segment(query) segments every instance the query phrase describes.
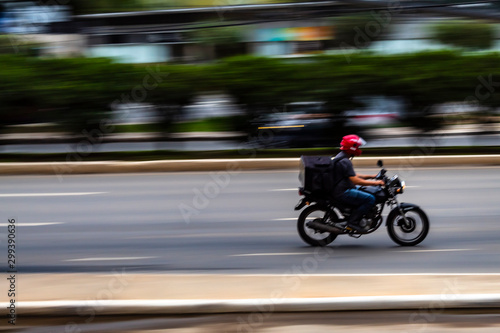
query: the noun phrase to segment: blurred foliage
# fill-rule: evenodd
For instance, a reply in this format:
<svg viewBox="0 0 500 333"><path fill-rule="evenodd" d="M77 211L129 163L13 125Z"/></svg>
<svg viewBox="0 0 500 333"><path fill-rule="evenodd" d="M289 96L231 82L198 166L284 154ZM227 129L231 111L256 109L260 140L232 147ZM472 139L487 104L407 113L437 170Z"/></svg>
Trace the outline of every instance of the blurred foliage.
<svg viewBox="0 0 500 333"><path fill-rule="evenodd" d="M133 70L131 66L114 64L108 59L44 59L16 56L4 56L0 57L2 68L0 72L0 126L19 123L46 122L55 122L61 124L66 130L77 133L94 128L110 113L110 103L118 97L120 93L130 88L130 82L133 82Z"/></svg>
<svg viewBox="0 0 500 333"><path fill-rule="evenodd" d="M239 116L220 116L211 118L195 120L191 121L180 122L175 125L175 132L216 132L231 131L238 132L242 130L241 125L241 120L245 117Z"/></svg>
<svg viewBox="0 0 500 333"><path fill-rule="evenodd" d="M500 107L500 95L498 89L500 85L500 69L496 63L499 59L499 54L469 55L448 51L415 54L383 56L381 55L351 55L349 65L343 55L331 56L319 56L310 61L298 63L289 60L249 57L242 57L227 59L220 63L215 77L236 100L247 107L248 111L253 113L278 111L286 103L302 101L327 101L328 111L333 115L358 107L357 96L375 96L402 97L406 103L408 120L415 126L425 130L431 130L439 127L447 120L445 116L435 115L434 106L450 102L464 102L474 101L488 108Z"/></svg>
<svg viewBox="0 0 500 333"><path fill-rule="evenodd" d="M201 65L179 65L175 64L137 65L116 64L106 59L44 59L16 55L0 55L0 125L34 122L55 122L76 134L99 126L100 121L108 117L113 103L149 102L156 105L163 119L160 124L163 131L168 131L184 107L192 102L194 97L200 94L215 92L227 92L246 112L248 120L260 115L283 110L285 103L308 101L326 101L327 111L334 116L358 107L357 96L382 96L403 98L406 104L408 119L415 126L428 130L441 126L448 119L434 113L435 106L450 102L475 102L487 109L500 107L500 71L498 54L465 55L461 53L448 51L389 56L360 54L351 54L349 64L344 55L318 56L305 59L281 59L243 56L224 59L216 63ZM244 119L238 119L238 128L244 129Z"/></svg>
<svg viewBox="0 0 500 333"><path fill-rule="evenodd" d="M152 89L148 89L145 101L155 105L160 119L159 124L159 130L166 133L171 129L175 120L179 117L182 112L183 107L191 103L194 98L202 91L201 84L206 76L202 66L178 65L156 65L156 72L160 74ZM145 69L152 69L149 66ZM142 72L147 73L147 70Z"/></svg>
<svg viewBox="0 0 500 333"><path fill-rule="evenodd" d="M210 48L213 47L214 57L219 59L222 58L240 55L245 53L245 45L243 44L245 31L245 28L236 26L219 26L221 21L209 21L197 24L195 28L185 33L185 39L198 45ZM207 60L211 58L210 53L207 49L205 56Z"/></svg>
<svg viewBox="0 0 500 333"><path fill-rule="evenodd" d="M453 21L446 23L442 23L431 26L433 38L444 44L451 45L457 47L469 49L488 49L492 47L495 36L495 29L493 24L481 24L476 22L460 21Z"/></svg>
<svg viewBox="0 0 500 333"><path fill-rule="evenodd" d="M195 43L210 44L218 44L222 45L227 44L232 44L241 42L243 39L243 28L236 26L222 26L218 27L217 25L221 23L221 21L213 21L215 22L208 21L210 22L199 23L193 30L186 33L186 36L188 40Z"/></svg>
<svg viewBox="0 0 500 333"><path fill-rule="evenodd" d="M163 120L158 124L161 130L167 130L175 118L181 111L182 107L190 103L193 97L197 95L203 79L203 70L199 67L180 65L164 65L150 66L117 64L108 59L98 58L89 59L84 58L45 59L15 55L2 55L0 59L2 66L0 70L0 127L12 124L43 122L59 123L63 130L80 135L102 126L102 121L110 118L113 103L124 104L142 102L154 103Z"/></svg>
<svg viewBox="0 0 500 333"><path fill-rule="evenodd" d="M16 35L0 34L0 54L7 54L30 55L37 55L40 48L43 47L43 44L36 42L25 36L20 35Z"/></svg>
<svg viewBox="0 0 500 333"><path fill-rule="evenodd" d="M386 17L375 17L373 13L359 13L359 14L348 16L343 16L336 18L332 21L335 31L334 46L347 47L354 47L359 49L366 48L373 42L381 38L385 33L389 32L391 19L390 15Z"/></svg>
<svg viewBox="0 0 500 333"><path fill-rule="evenodd" d="M301 67L299 65L286 63L282 60L262 57L243 56L226 59L219 63L212 79L221 88L237 99L238 103L247 107L249 111L254 111L263 107L267 108L272 107L280 108L289 98L289 92L296 92L297 85L304 84L300 81L292 80L295 70Z"/></svg>
<svg viewBox="0 0 500 333"><path fill-rule="evenodd" d="M69 4L73 9L73 13L77 15L83 14L104 13L111 12L132 11L136 11L145 9L149 9L144 6L144 1L140 0L101 0L97 1L87 0L71 0Z"/></svg>
<svg viewBox="0 0 500 333"><path fill-rule="evenodd" d="M218 1L210 0L71 0L70 4L74 9L74 14L84 14L101 13L127 11L156 10L179 8L206 7L215 7L235 5L253 4L290 2L290 0L222 0Z"/></svg>

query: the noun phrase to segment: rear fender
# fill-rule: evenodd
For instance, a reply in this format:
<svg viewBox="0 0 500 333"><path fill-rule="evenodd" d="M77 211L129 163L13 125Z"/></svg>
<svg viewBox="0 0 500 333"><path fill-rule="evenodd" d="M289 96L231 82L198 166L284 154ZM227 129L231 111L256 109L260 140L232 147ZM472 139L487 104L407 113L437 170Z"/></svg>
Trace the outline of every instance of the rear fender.
<svg viewBox="0 0 500 333"><path fill-rule="evenodd" d="M294 209L295 210L299 210L301 209L308 204L308 199L306 198L302 198L297 204Z"/></svg>

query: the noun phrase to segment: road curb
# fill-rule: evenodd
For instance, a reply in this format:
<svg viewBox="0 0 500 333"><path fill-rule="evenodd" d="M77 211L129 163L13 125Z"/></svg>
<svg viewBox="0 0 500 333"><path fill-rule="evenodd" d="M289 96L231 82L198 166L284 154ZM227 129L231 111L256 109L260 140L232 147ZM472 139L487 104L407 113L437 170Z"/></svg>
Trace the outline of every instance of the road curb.
<svg viewBox="0 0 500 333"><path fill-rule="evenodd" d="M445 309L486 308L500 308L500 294L476 294L454 295L449 298L439 295L417 295L345 297L307 298L273 299L244 299L222 300L126 300L116 301L112 300L62 301L18 302L17 307L18 315L29 316L49 315L54 316L69 316L78 313L96 313L96 315L120 315L133 314L137 315L156 314L204 314L227 313L257 313L290 312L341 311L405 310L412 310L441 311ZM9 303L0 303L0 307L8 309Z"/></svg>
<svg viewBox="0 0 500 333"><path fill-rule="evenodd" d="M173 314L257 312L357 311L380 310L410 310L414 309L433 310L468 308L500 308L500 284L497 273L475 274L322 274L313 275L277 274L196 274L130 273L113 271L105 274L72 273L54 274L24 274L18 278L23 281L22 287L24 298L16 299L13 306L15 313L21 316L51 315L68 316L89 313L97 315L140 314ZM0 303L0 315L9 312L11 304L6 301Z"/></svg>
<svg viewBox="0 0 500 333"><path fill-rule="evenodd" d="M300 163L300 158L243 158L239 159L224 159L168 160L146 161L137 162L115 161L83 162L43 162L21 163L0 163L0 175L16 175L37 174L54 175L77 174L110 173L170 172L193 171L238 171L292 169L298 170ZM356 167L376 167L376 163L380 158L387 167L408 169L413 168L435 166L445 167L461 165L477 166L492 165L500 165L500 155L458 155L436 156L416 156L396 157L392 156L384 157L357 157L352 161Z"/></svg>

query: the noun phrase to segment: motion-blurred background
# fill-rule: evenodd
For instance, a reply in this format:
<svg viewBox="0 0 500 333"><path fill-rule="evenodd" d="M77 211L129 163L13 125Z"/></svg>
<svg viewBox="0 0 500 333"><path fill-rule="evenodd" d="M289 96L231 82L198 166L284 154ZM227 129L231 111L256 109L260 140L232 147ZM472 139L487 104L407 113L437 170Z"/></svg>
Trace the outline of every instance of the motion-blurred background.
<svg viewBox="0 0 500 333"><path fill-rule="evenodd" d="M0 321L0 331L47 332L125 332L205 325L204 332L269 332L273 331L316 332L320 321L351 332L394 331L401 327L430 332L451 331L498 332L499 254L499 166L482 166L476 154L500 154L500 1L464 0L400 1L340 0L331 1L183 0L0 0L0 162L185 159L199 158L257 156L298 157L302 154L334 154L344 134L358 133L368 142L362 156L402 156L409 159L398 167L386 160L390 174L398 173L409 185L403 201L417 204L428 213L432 226L428 238L417 248L394 247L384 231L358 240L343 236L328 248L307 248L296 232L298 169L242 172L229 161L222 172L146 173L82 175L72 163L45 163L54 169L50 176L37 175L32 165L1 163L6 166L1 185L3 224L15 219L19 282L17 302L75 300L79 303L57 322L50 302L33 321L19 308L19 327ZM219 326L210 317L150 318L154 311L138 317L141 301L225 298L275 299L276 290L280 298L412 295L435 295L437 301L409 313L403 312L325 313L281 314L257 305L253 313L218 317ZM490 296L487 310L444 312L446 302L477 294ZM423 155L460 154L458 165L419 169ZM126 315L103 323L101 301L126 301ZM3 232L3 271L7 273L7 234ZM271 273L277 278L270 285L260 278ZM7 301L8 278L0 288ZM376 173L374 163L363 174ZM211 308L205 302L194 312ZM141 172L143 163L131 163ZM4 174L29 172L30 176ZM341 276L333 284L330 275Z"/></svg>
<svg viewBox="0 0 500 333"><path fill-rule="evenodd" d="M105 137L137 137L141 132L143 140L166 139L191 133L204 140L225 137L247 142L260 148L336 147L342 135L355 132L362 135L374 146L388 146L386 138L394 139L392 146L417 145L408 138L421 137L422 133L432 137L455 136L443 146L471 146L468 135L490 135L479 142L481 146L496 146L500 103L499 33L500 5L497 1L288 1L212 0L205 1L117 0L96 1L88 0L14 1L0 0L0 137L3 144L49 142L57 136L68 140L86 138L92 143ZM235 148L231 145L212 144L203 149L217 150ZM40 149L34 146L21 151Z"/></svg>

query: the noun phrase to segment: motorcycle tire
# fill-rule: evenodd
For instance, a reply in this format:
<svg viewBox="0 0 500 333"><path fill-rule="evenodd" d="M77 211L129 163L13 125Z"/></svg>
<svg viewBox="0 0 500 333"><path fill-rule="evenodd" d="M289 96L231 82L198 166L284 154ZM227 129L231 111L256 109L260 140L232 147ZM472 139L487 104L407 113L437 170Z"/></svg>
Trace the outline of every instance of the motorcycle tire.
<svg viewBox="0 0 500 333"><path fill-rule="evenodd" d="M402 246L414 246L422 242L426 237L429 231L430 226L428 217L423 210L418 207L413 207L405 210L405 215L408 223L404 220L403 216L399 210L395 209L391 211L387 219L387 230L390 237L394 242Z"/></svg>
<svg viewBox="0 0 500 333"><path fill-rule="evenodd" d="M312 246L326 246L335 240L338 234L327 232L323 232L310 228L306 224L310 221L318 219L323 219L326 213L326 209L317 205L313 205L308 207L302 211L298 219L297 226L298 232L303 241Z"/></svg>

